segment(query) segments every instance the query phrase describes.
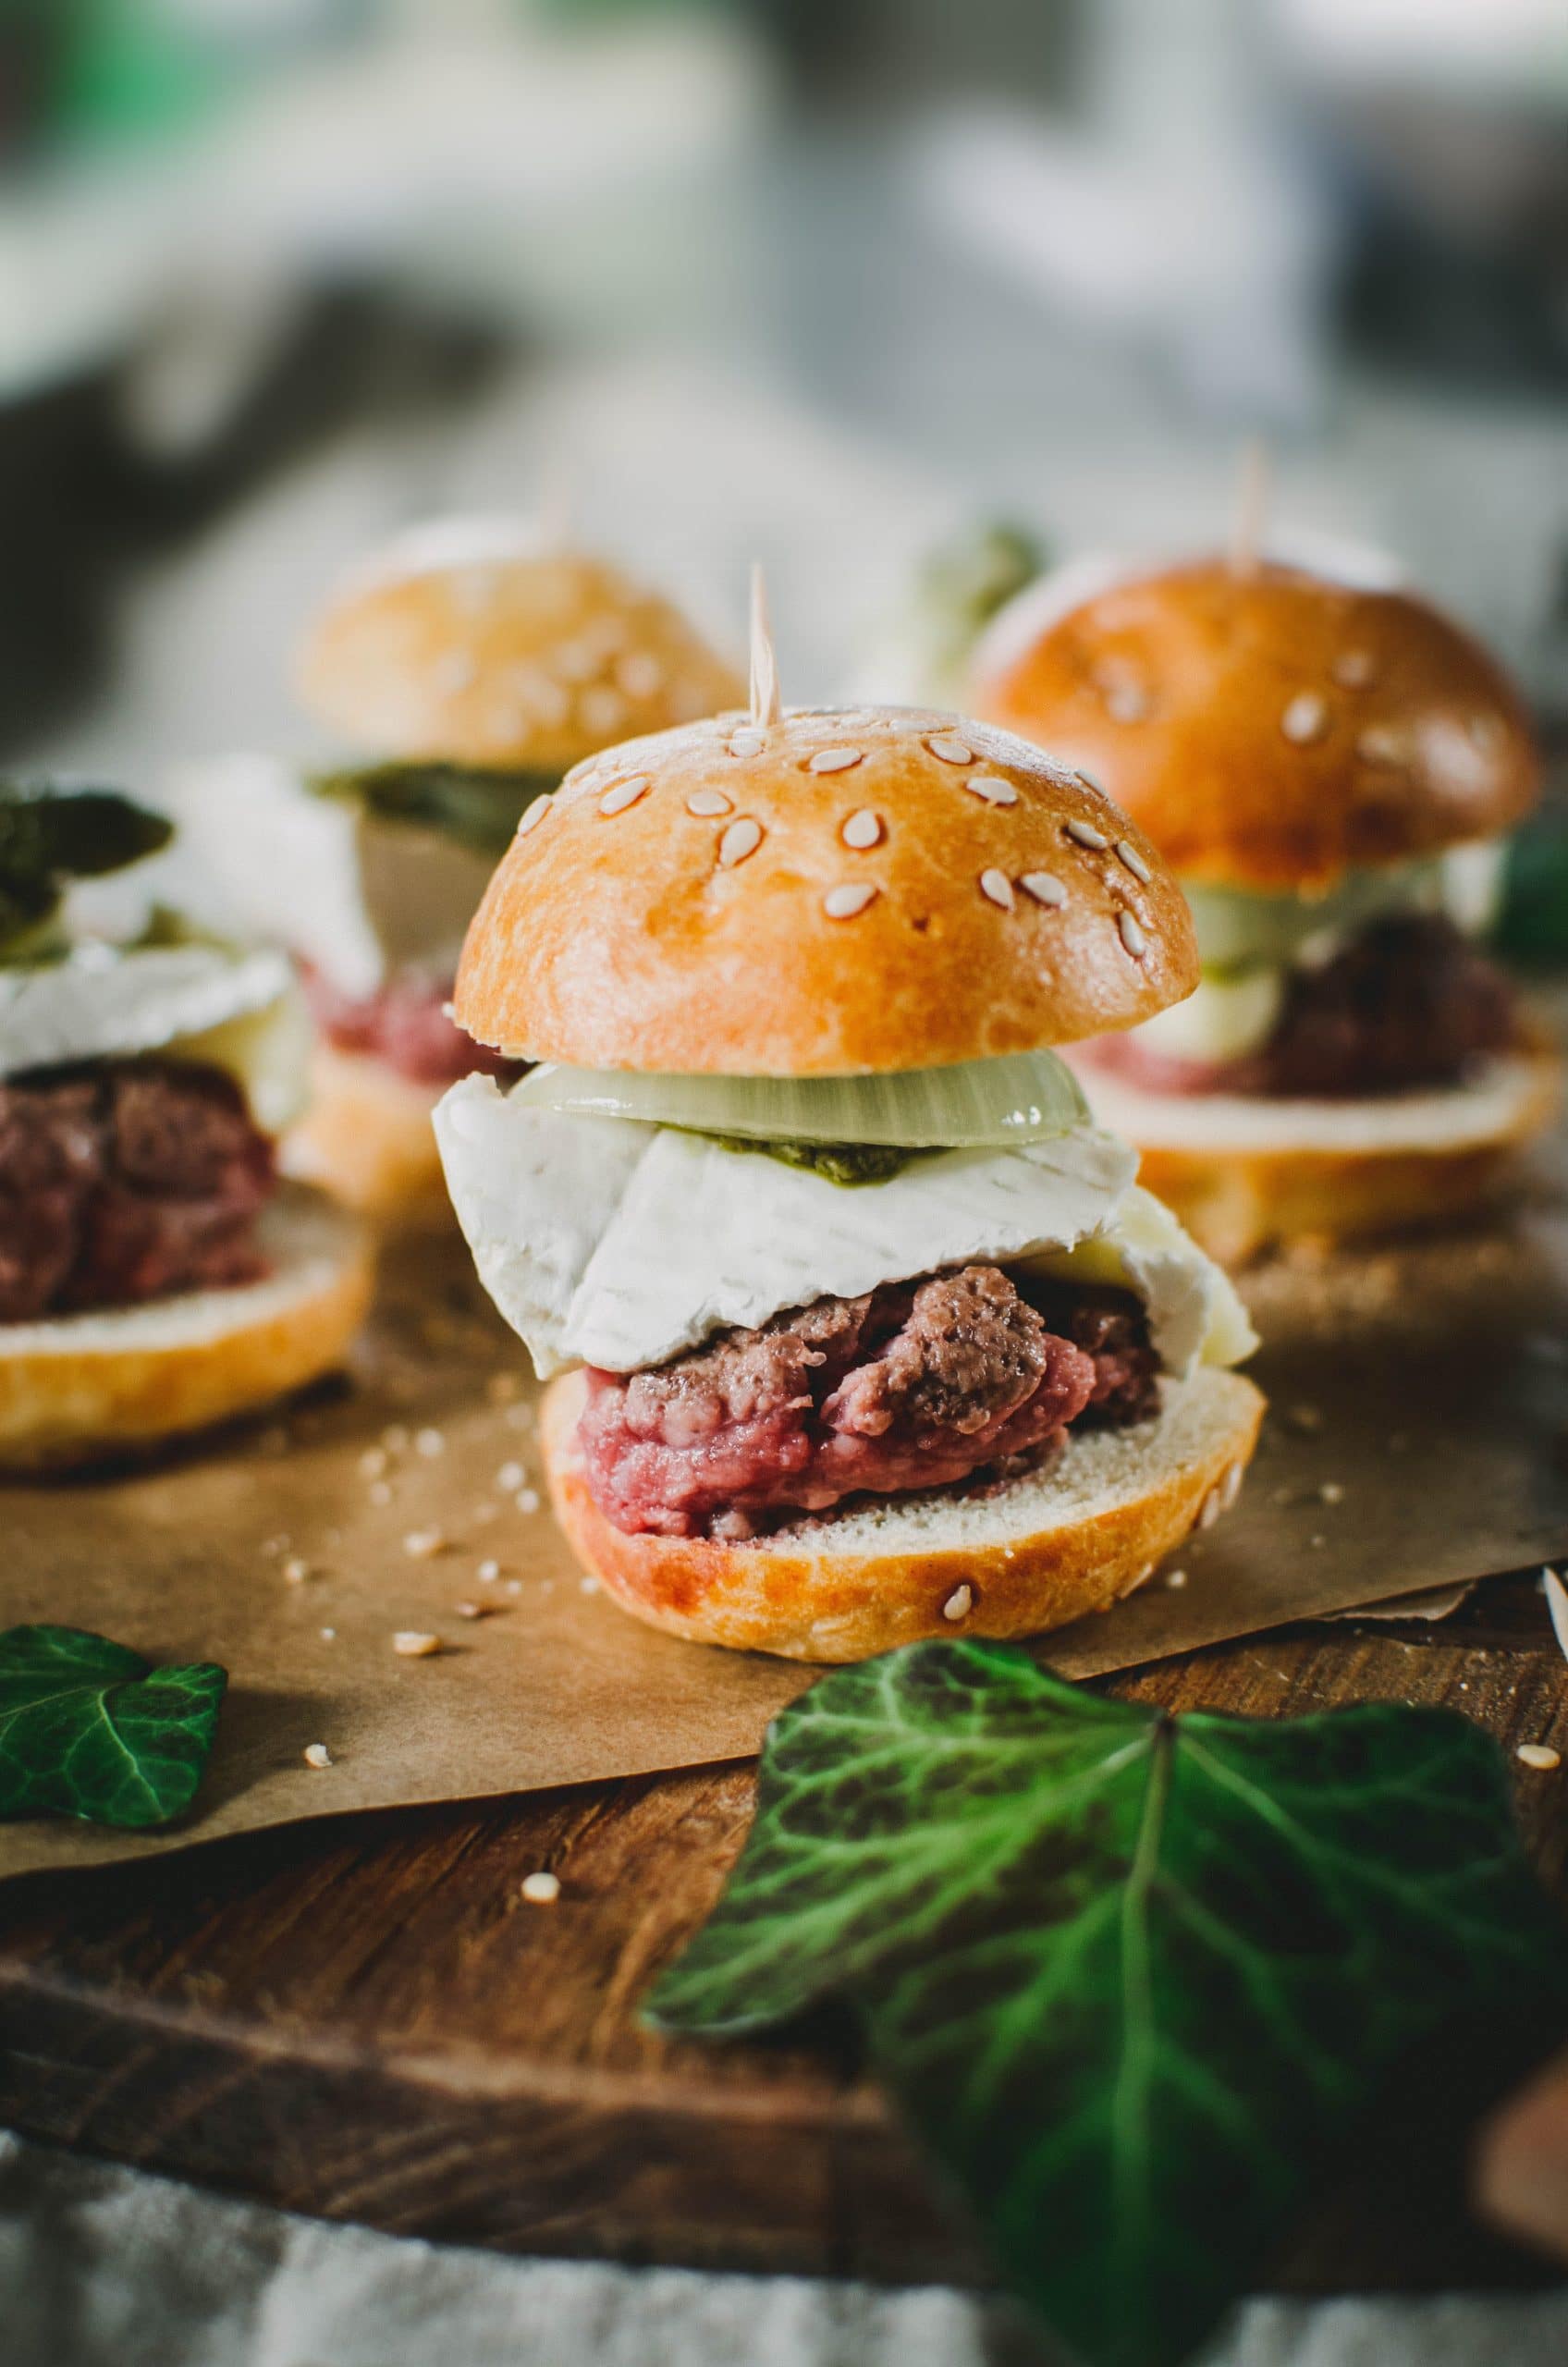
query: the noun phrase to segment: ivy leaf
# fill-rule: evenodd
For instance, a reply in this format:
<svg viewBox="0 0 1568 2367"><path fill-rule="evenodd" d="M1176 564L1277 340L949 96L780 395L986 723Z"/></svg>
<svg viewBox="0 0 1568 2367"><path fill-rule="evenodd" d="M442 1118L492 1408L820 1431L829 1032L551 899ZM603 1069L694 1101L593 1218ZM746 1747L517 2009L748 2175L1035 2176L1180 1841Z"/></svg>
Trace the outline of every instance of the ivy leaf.
<svg viewBox="0 0 1568 2367"><path fill-rule="evenodd" d="M387 762L358 769L325 772L312 776L310 786L319 795L356 802L384 819L415 824L439 830L477 854L496 860L507 852L525 807L558 785L558 776L514 769L470 767L436 762Z"/></svg>
<svg viewBox="0 0 1568 2367"><path fill-rule="evenodd" d="M227 1673L211 1662L157 1669L134 1650L87 1631L40 1624L0 1630L0 1821L55 1813L131 1829L165 1823L188 1809L206 1771Z"/></svg>
<svg viewBox="0 0 1568 2367"><path fill-rule="evenodd" d="M978 1642L919 1644L826 1678L776 1721L764 1754L755 1823L715 1916L652 1993L652 2017L669 2030L711 2034L761 2030L834 1994L852 2006L876 2072L971 2205L1009 2281L1095 2367L1157 2367L1183 2358L1250 2281L1380 2079L1407 2049L1467 2010L1565 1999L1562 1933L1532 1879L1513 1830L1501 1755L1482 1734L1451 1713L1379 1704L1283 1723L1167 1713L1074 1690L1011 1647Z"/></svg>

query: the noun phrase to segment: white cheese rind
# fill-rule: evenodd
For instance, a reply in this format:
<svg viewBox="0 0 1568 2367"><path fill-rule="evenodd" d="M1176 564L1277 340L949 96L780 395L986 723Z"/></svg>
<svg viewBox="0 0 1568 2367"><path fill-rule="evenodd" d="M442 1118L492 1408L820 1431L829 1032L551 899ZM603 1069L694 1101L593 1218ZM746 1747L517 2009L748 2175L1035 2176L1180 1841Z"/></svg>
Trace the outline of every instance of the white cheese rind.
<svg viewBox="0 0 1568 2367"><path fill-rule="evenodd" d="M398 967L414 967L444 979L454 973L465 929L494 869L490 861L434 829L368 815L353 800L316 794L293 766L265 754L239 753L193 767L169 784L168 802L180 819L182 845L206 881L217 919L245 934L285 945L350 999L373 996Z"/></svg>
<svg viewBox="0 0 1568 2367"><path fill-rule="evenodd" d="M0 970L0 1077L79 1061L161 1050L286 1000L294 989L287 958L274 950L232 951L204 944L124 950L88 944L65 960L27 969Z"/></svg>
<svg viewBox="0 0 1568 2367"><path fill-rule="evenodd" d="M849 1189L764 1156L734 1152L677 1131L542 1110L507 1098L493 1079L473 1075L452 1088L438 1106L435 1122L451 1196L482 1279L502 1314L525 1341L542 1378L580 1361L623 1372L660 1364L727 1326L754 1327L781 1310L827 1295L847 1295L971 1259L1016 1259L1072 1247L1112 1231L1131 1201L1133 1230L1117 1269L1147 1295L1169 1367L1182 1369L1207 1343L1206 1308L1219 1306L1226 1287L1174 1220L1138 1231L1135 1155L1122 1140L1090 1128L1011 1152L957 1151L918 1160L885 1184Z"/></svg>

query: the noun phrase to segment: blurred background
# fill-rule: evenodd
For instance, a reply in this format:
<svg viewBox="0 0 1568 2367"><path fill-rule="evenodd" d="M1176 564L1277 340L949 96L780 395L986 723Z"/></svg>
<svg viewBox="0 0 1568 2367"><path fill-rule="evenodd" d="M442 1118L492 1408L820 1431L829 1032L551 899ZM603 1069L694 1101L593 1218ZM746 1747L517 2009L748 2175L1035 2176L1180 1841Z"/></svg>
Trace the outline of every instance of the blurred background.
<svg viewBox="0 0 1568 2367"><path fill-rule="evenodd" d="M8 762L92 770L144 785L171 762L238 743L298 744L287 669L300 616L365 542L432 511L570 504L574 533L671 588L724 641L739 641L746 563L767 560L788 696L811 700L897 670L910 587L933 547L958 546L925 598L964 601L1011 548L974 545L986 521L1013 521L1055 558L1106 546L1158 553L1221 539L1242 438L1269 436L1277 526L1385 546L1502 650L1561 740L1568 709L1568 8L1550 0L0 0L0 735Z"/></svg>

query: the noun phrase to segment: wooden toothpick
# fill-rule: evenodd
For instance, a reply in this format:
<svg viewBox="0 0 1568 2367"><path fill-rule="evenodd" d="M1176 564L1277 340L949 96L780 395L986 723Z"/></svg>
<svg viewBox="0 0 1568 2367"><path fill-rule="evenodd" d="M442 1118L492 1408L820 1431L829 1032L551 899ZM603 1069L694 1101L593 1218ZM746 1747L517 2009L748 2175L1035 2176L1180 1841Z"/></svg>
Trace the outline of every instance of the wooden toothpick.
<svg viewBox="0 0 1568 2367"><path fill-rule="evenodd" d="M1235 574L1251 575L1259 563L1267 519L1270 474L1268 448L1265 437L1254 435L1245 440L1238 464L1234 509L1230 546L1230 564Z"/></svg>
<svg viewBox="0 0 1568 2367"><path fill-rule="evenodd" d="M781 720L782 709L776 657L771 635L764 571L760 563L753 563L752 577L750 679L750 709L752 724L765 728L776 725Z"/></svg>

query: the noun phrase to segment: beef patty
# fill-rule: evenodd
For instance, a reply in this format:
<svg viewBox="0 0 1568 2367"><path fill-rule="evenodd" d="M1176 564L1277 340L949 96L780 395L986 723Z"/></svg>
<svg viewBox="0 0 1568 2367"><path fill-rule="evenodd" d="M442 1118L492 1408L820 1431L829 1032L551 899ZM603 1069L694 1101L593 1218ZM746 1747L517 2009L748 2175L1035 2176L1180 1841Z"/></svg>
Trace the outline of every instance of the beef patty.
<svg viewBox="0 0 1568 2367"><path fill-rule="evenodd" d="M1101 1065L1158 1091L1337 1099L1460 1085L1482 1059L1511 1049L1520 1037L1515 999L1507 977L1446 919L1439 915L1402 914L1377 919L1354 936L1325 963L1292 971L1280 1014L1269 1038L1255 1052L1230 1063L1170 1060L1130 1036L1096 1040L1092 1057Z"/></svg>
<svg viewBox="0 0 1568 2367"><path fill-rule="evenodd" d="M374 1056L407 1080L435 1085L448 1085L477 1071L507 1077L518 1073L518 1066L470 1036L447 1014L452 982L434 981L414 972L396 972L375 993L360 999L342 994L317 970L301 964L303 986L316 1023L328 1042L343 1051Z"/></svg>
<svg viewBox="0 0 1568 2367"><path fill-rule="evenodd" d="M266 1270L253 1236L254 1221L275 1184L272 1147L252 1124L238 1085L223 1072L198 1064L146 1060L106 1062L0 1083L0 1322L18 1322L69 1311L126 1306L171 1293L249 1282Z"/></svg>
<svg viewBox="0 0 1568 2367"><path fill-rule="evenodd" d="M742 1539L863 1492L888 1493L958 1483L1039 1459L1081 1417L1127 1423L1153 1409L1158 1366L1140 1304L1128 1293L1018 1282L993 1265L976 1265L916 1282L889 1284L853 1298L824 1298L751 1331L732 1330L670 1364L626 1377L591 1368L580 1435L591 1492L606 1516L625 1532Z"/></svg>

